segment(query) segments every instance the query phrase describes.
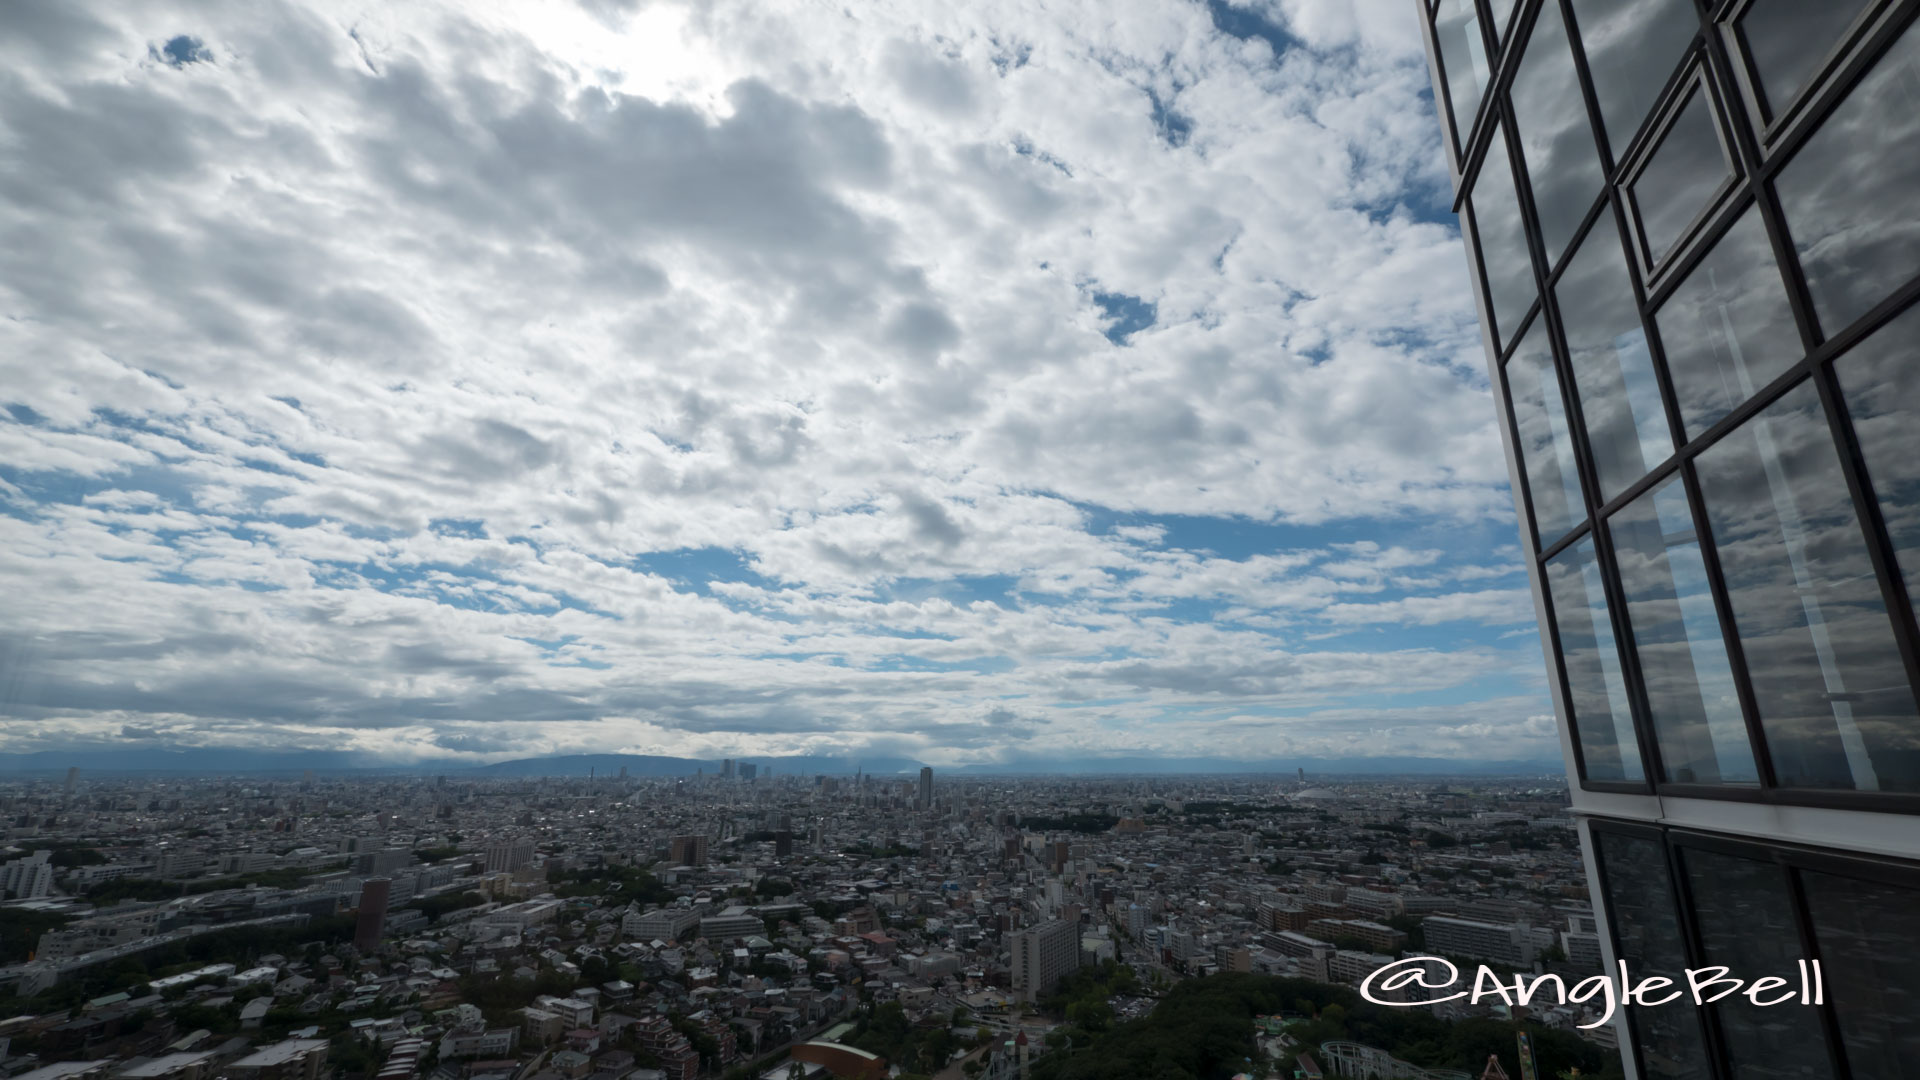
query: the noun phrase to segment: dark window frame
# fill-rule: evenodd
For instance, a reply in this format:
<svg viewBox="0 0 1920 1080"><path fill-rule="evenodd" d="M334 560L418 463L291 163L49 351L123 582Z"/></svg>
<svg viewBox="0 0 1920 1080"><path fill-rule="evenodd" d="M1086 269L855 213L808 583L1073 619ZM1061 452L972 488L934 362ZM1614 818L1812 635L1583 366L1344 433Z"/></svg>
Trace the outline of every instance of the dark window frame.
<svg viewBox="0 0 1920 1080"><path fill-rule="evenodd" d="M1669 277L1677 254L1696 250L1692 241L1742 188L1743 176L1741 157L1732 137L1718 83L1709 75L1709 63L1697 43L1682 63L1683 77L1654 108L1648 136L1622 169L1617 185L1622 189L1632 229L1632 247L1638 270L1649 285ZM1703 95L1728 171L1706 201L1682 229L1663 258L1655 259L1649 247L1635 186L1696 94ZM1709 248L1702 246L1697 253L1704 254Z"/></svg>
<svg viewBox="0 0 1920 1080"><path fill-rule="evenodd" d="M1779 866L1783 872L1803 955L1810 960L1819 958L1819 946L1801 875L1805 871L1871 882L1920 894L1920 863L1788 842L1767 841L1683 827L1597 818L1587 819L1595 856L1593 866L1602 886L1595 907L1605 911L1608 935L1616 957L1621 954L1604 860L1598 857L1600 837L1608 834L1656 841L1666 861L1669 890L1690 967L1705 967L1707 963L1684 860L1684 851L1697 850ZM1847 1063L1835 1006L1831 999L1817 1009L1834 1075L1839 1080L1856 1080ZM1701 1008L1703 1029L1707 1032L1715 1076L1726 1076L1725 1036L1714 1009ZM1637 1057L1641 1042L1635 1026L1632 1050L1644 1076L1646 1070Z"/></svg>
<svg viewBox="0 0 1920 1080"><path fill-rule="evenodd" d="M1618 165L1608 140L1596 140L1608 182L1555 266L1547 266L1526 165L1511 125L1510 84L1542 3L1559 3L1574 43L1573 58L1591 126L1603 131L1570 0L1521 0L1499 41L1490 42L1487 54L1494 67L1471 133L1466 133L1455 208L1460 213L1495 131L1505 140L1538 295L1509 337L1493 331L1502 419L1519 449L1506 368L1535 319L1545 319L1579 474L1586 489L1585 518L1543 548L1526 476L1522 475L1515 497L1532 550L1546 623L1540 629L1553 657L1562 703L1570 700L1551 596L1544 589L1546 561L1591 535L1600 564L1648 783L1588 780L1577 733L1571 731L1575 771L1584 790L1920 814L1920 794L1780 788L1773 769L1710 530L1693 459L1807 378L1815 383L1910 682L1920 695L1920 632L1831 362L1920 299L1918 274L1846 328L1820 328L1771 182L1920 12L1920 0L1886 0L1861 14L1776 126L1762 127L1748 119L1757 107L1746 95L1745 55L1727 31L1752 0L1695 4L1702 28L1669 78L1658 103L1627 142ZM1802 340L1802 359L1610 500L1595 504L1599 492L1552 290L1576 251L1608 215L1629 251L1629 273L1668 420L1677 440L1686 440L1654 315L1748 208L1758 205ZM1668 783L1649 718L1608 530L1598 526L1620 508L1677 472L1685 485L1760 779L1760 788ZM1735 172L1649 279L1638 228L1622 189L1669 128L1682 98L1696 81L1704 88ZM1486 297L1485 266L1475 224L1469 221L1473 280ZM1483 39L1496 36L1485 0L1474 0ZM1442 100L1443 120L1452 134L1450 106Z"/></svg>

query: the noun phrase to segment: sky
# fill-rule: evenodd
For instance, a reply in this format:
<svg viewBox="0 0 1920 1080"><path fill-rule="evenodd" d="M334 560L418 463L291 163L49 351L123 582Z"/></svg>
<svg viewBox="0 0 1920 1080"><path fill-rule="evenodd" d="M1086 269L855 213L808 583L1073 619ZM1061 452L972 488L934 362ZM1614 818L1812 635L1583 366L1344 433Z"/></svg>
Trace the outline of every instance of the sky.
<svg viewBox="0 0 1920 1080"><path fill-rule="evenodd" d="M313 4L271 0L178 4L13 0L0 61L0 752L114 746L350 749L393 762L613 751L698 756L889 753L945 765L1096 756L1558 758L1543 667L1413 4L1407 0L969 0Z"/></svg>

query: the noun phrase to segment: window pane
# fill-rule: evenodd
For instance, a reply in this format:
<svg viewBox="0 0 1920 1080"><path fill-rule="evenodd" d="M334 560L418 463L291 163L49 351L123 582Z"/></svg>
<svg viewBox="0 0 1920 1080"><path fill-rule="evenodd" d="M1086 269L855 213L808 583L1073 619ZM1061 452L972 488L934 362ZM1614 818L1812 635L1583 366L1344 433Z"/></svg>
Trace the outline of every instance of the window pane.
<svg viewBox="0 0 1920 1080"><path fill-rule="evenodd" d="M1496 129L1470 199L1488 281L1489 301L1496 326L1496 340L1503 346L1510 342L1537 293L1511 173L1509 158L1500 132Z"/></svg>
<svg viewBox="0 0 1920 1080"><path fill-rule="evenodd" d="M1559 553L1545 565L1569 692L1569 705L1588 780L1643 781L1643 771L1617 648L1609 620L1601 573L1591 536Z"/></svg>
<svg viewBox="0 0 1920 1080"><path fill-rule="evenodd" d="M1613 497L1671 455L1674 449L1624 258L1611 220L1603 216L1588 234L1555 287L1585 427L1595 461L1602 502Z"/></svg>
<svg viewBox="0 0 1920 1080"><path fill-rule="evenodd" d="M1803 348L1760 214L1750 207L1654 316L1688 438L1695 437L1800 360Z"/></svg>
<svg viewBox="0 0 1920 1080"><path fill-rule="evenodd" d="M1799 988L1799 962L1804 957L1785 870L1775 864L1683 847L1681 851L1706 964L1727 967L1732 976L1749 982L1768 975L1788 980L1788 986L1764 997ZM1741 1079L1829 1078L1833 1075L1818 1012L1792 1001L1774 1006L1759 1006L1737 992L1713 1005L1726 1038L1728 1055Z"/></svg>
<svg viewBox="0 0 1920 1080"><path fill-rule="evenodd" d="M1775 183L1819 320L1828 337L1840 331L1920 271L1920 35L1910 26L1784 169Z"/></svg>
<svg viewBox="0 0 1920 1080"><path fill-rule="evenodd" d="M1700 26L1691 0L1573 0L1573 10L1579 37L1584 48L1606 136L1617 160L1673 73Z"/></svg>
<svg viewBox="0 0 1920 1080"><path fill-rule="evenodd" d="M1772 760L1782 786L1898 791L1920 791L1920 719L1829 430L1814 388L1805 382L1697 458L1698 478Z"/></svg>
<svg viewBox="0 0 1920 1080"><path fill-rule="evenodd" d="M1668 781L1686 783L1757 783L1758 777L1684 487L1677 474L1621 509L1609 520L1632 636Z"/></svg>
<svg viewBox="0 0 1920 1080"><path fill-rule="evenodd" d="M1593 835L1605 881L1606 899L1611 925L1619 945L1619 956L1638 977L1659 976L1672 979L1677 987L1685 987L1686 958L1679 931L1667 867L1660 844L1651 839L1594 831ZM1693 1080L1711 1075L1702 1050L1704 1039L1697 1012L1685 994L1670 1003L1657 1006L1636 1006L1627 1010L1643 1056L1646 1076L1660 1080Z"/></svg>
<svg viewBox="0 0 1920 1080"><path fill-rule="evenodd" d="M1602 191L1604 178L1558 5L1549 3L1541 9L1510 91L1512 106L1549 264L1555 263Z"/></svg>
<svg viewBox="0 0 1920 1080"><path fill-rule="evenodd" d="M1549 545L1586 518L1583 494L1571 446L1570 429L1550 351L1544 320L1536 320L1507 365L1507 381L1513 401L1518 449L1527 477L1540 544Z"/></svg>
<svg viewBox="0 0 1920 1080"><path fill-rule="evenodd" d="M1823 971L1823 985L1837 1019L1853 1076L1889 1080L1913 1080L1920 1077L1920 991L1920 893L1883 884L1804 870L1801 876Z"/></svg>
<svg viewBox="0 0 1920 1080"><path fill-rule="evenodd" d="M1441 0L1435 15L1435 34L1444 71L1458 145L1464 147L1470 139L1472 124L1490 73L1473 0Z"/></svg>
<svg viewBox="0 0 1920 1080"><path fill-rule="evenodd" d="M1878 502L1906 582L1909 599L1920 594L1920 377L1916 377L1916 367L1920 367L1920 305L1914 306L1835 362L1834 370L1843 388L1847 405Z"/></svg>
<svg viewBox="0 0 1920 1080"><path fill-rule="evenodd" d="M1759 96L1770 120L1780 114L1813 76L1819 64L1866 4L1866 0L1821 0L1815 4L1800 0L1757 0L1742 15L1736 24L1759 76Z"/></svg>
<svg viewBox="0 0 1920 1080"><path fill-rule="evenodd" d="M1709 97L1702 85L1697 84L1632 186L1632 195L1651 263L1656 265L1665 259L1688 225L1692 223L1722 182L1732 174L1732 166L1720 140Z"/></svg>

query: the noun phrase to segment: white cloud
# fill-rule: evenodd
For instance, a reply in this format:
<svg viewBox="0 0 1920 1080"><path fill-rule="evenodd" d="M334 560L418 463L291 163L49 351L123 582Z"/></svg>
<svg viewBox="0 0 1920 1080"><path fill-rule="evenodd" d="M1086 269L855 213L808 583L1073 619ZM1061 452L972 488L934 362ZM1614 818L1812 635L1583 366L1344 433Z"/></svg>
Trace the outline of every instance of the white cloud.
<svg viewBox="0 0 1920 1080"><path fill-rule="evenodd" d="M0 662L0 710L37 721L0 734L0 750L133 730L160 738L473 754L616 746L685 751L887 745L937 756L983 752L982 716L1007 699L1022 719L996 734L1035 746L1229 747L1220 712L1278 718L1364 696L1411 702L1526 666L1487 641L1319 639L1348 627L1524 622L1518 589L1448 590L1502 573L1513 552L1441 551L1422 531L1472 535L1510 507L1473 331L1457 234L1425 219L1441 160L1410 11L1391 19L1291 0L1258 11L1306 44L1285 53L1220 32L1203 5L870 4L842 10L774 3L354 7L292 3L22 5L0 52L0 568L11 616ZM1289 527L1303 538L1232 558L1172 537L1171 514ZM1157 321L1115 345L1094 294L1139 297ZM1465 747L1465 726L1428 750Z"/></svg>

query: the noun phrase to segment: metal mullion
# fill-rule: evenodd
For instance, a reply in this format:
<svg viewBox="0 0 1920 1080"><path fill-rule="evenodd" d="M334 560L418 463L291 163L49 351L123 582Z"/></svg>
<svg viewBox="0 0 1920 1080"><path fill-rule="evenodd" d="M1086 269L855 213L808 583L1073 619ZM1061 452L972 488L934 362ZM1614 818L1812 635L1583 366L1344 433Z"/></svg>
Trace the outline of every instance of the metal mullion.
<svg viewBox="0 0 1920 1080"><path fill-rule="evenodd" d="M1846 62L1852 70L1821 92L1816 100L1803 99L1797 103L1798 129L1763 161L1750 117L1730 117L1730 121L1746 120L1736 141L1753 172L1753 195L1761 213L1807 355L1794 369L1808 368L1822 407L1888 615L1911 690L1920 695L1920 634L1877 500L1873 498L1862 451L1847 415L1831 360L1870 333L1843 327L1841 339L1825 344L1803 271L1793 249L1785 218L1771 180L1883 56L1885 50L1911 19L1912 11L1898 15L1890 9L1882 13L1883 24L1855 49L1842 49L1834 63ZM1731 66L1717 33L1708 47L1717 64ZM1718 599L1724 584L1716 558L1707 572ZM1749 672L1736 672L1736 684L1744 700L1751 691ZM1859 318L1853 326L1878 326L1878 319ZM1829 69L1814 79L1814 85L1834 74ZM1885 301L1869 315L1882 315ZM1777 773L1766 786L1777 788ZM1698 445L1712 445L1703 437ZM1764 744L1756 742L1756 755Z"/></svg>
<svg viewBox="0 0 1920 1080"><path fill-rule="evenodd" d="M1529 311L1533 317L1523 321L1515 337L1514 350L1494 364L1498 381L1494 388L1499 397L1502 418L1511 434L1516 459L1520 465L1518 471L1519 489L1517 493L1523 525L1536 553L1541 549L1540 533L1533 503L1525 449L1521 442L1510 384L1507 374L1507 360L1517 352L1518 344L1532 328L1534 319L1541 318L1537 306Z"/></svg>
<svg viewBox="0 0 1920 1080"><path fill-rule="evenodd" d="M1543 562L1549 561L1574 543L1588 535L1590 531L1590 522L1583 522L1568 531L1568 533L1540 552L1538 558Z"/></svg>
<svg viewBox="0 0 1920 1080"><path fill-rule="evenodd" d="M1627 618L1624 585L1620 580L1609 529L1596 520L1593 532L1595 551L1622 673L1629 699L1630 721L1639 743L1639 758L1645 782L1651 791L1665 778L1664 761L1654 735L1651 712L1630 624Z"/></svg>
<svg viewBox="0 0 1920 1080"><path fill-rule="evenodd" d="M1663 258L1656 261L1646 240L1638 198L1631 193L1655 156L1673 135L1673 129L1688 101L1696 94L1703 96L1717 139L1731 139L1722 133L1730 124L1720 103L1721 91L1701 42L1696 42L1682 62L1687 75L1654 112L1645 145L1627 165L1618 185L1629 213L1631 248L1652 292L1657 291L1652 283L1658 281L1668 290L1708 247L1701 242L1706 233L1720 231L1717 225L1724 208L1741 200L1750 175L1738 148L1722 142L1727 153L1729 170L1685 227Z"/></svg>
<svg viewBox="0 0 1920 1080"><path fill-rule="evenodd" d="M1666 779L1665 767L1653 726L1651 707L1639 662L1638 651L1626 613L1625 591L1614 555L1609 519L1601 517L1596 505L1593 530L1604 589L1608 596L1609 614L1613 622L1635 728L1641 742L1641 761L1649 785L1657 785ZM1636 310L1670 426L1669 443L1675 448L1660 465L1673 459L1681 444L1674 439L1684 431L1658 342L1645 313L1645 292L1632 258L1626 260ZM1607 201L1611 204L1619 238L1626 236L1625 195L1618 185L1608 185ZM1651 477L1665 471L1659 464L1643 480L1645 490L1652 489ZM1618 498L1611 500L1616 510L1627 502ZM1593 242L1595 233L1590 231L1581 246Z"/></svg>
<svg viewBox="0 0 1920 1080"><path fill-rule="evenodd" d="M1610 187L1615 171L1615 163L1611 148L1611 140L1601 119L1597 96L1592 85L1590 71L1585 55L1585 45L1570 0L1545 0L1547 3L1560 3L1576 74L1576 79L1587 114L1590 132L1593 136L1600 159L1604 180Z"/></svg>
<svg viewBox="0 0 1920 1080"><path fill-rule="evenodd" d="M1665 361L1665 357L1647 304L1647 292L1635 258L1626 259L1630 286L1633 293L1636 316L1640 324L1669 426L1669 442L1673 451L1655 465L1648 475L1663 471L1662 466L1675 459L1686 442L1685 428ZM1638 234L1631 227L1625 191L1618 185L1609 185L1608 200L1612 203L1619 236L1624 239ZM1619 495L1608 502L1616 507L1625 504Z"/></svg>
<svg viewBox="0 0 1920 1080"><path fill-rule="evenodd" d="M1493 52L1489 52L1491 71L1489 82L1483 92L1468 134L1459 147L1462 180L1460 190L1455 193L1453 211L1458 214L1468 192L1474 187L1479 169L1484 160L1484 147L1491 142L1491 131L1496 127L1508 127L1497 114L1496 99L1504 96L1511 81L1513 67ZM1435 50L1441 73L1441 83L1448 97L1446 104L1448 123L1452 125L1451 94L1445 59L1436 39ZM1476 14L1484 44L1487 20L1477 17L1484 12L1481 5L1485 0L1474 0ZM1509 154L1513 152L1509 140Z"/></svg>
<svg viewBox="0 0 1920 1080"><path fill-rule="evenodd" d="M1632 132L1628 132L1617 154L1605 159L1609 186L1618 186L1625 178L1626 171L1643 155L1646 144L1653 140L1663 108L1672 102L1679 88L1689 76L1692 58L1698 47L1701 31L1697 29L1693 38L1683 51L1681 57L1654 98L1655 104ZM1609 133L1606 140L1610 152L1613 136ZM1596 122L1596 130L1606 132L1605 126ZM1592 114L1597 117L1597 94L1592 106L1596 111ZM1584 64L1584 40L1579 55Z"/></svg>
<svg viewBox="0 0 1920 1080"><path fill-rule="evenodd" d="M1811 964L1819 960L1819 945L1799 868L1793 865L1790 852L1776 852L1776 865L1780 866L1787 883L1788 896L1799 937L1802 955ZM1826 1044L1826 1050L1837 1080L1852 1080L1853 1075L1832 1003L1824 1001L1815 1006Z"/></svg>
<svg viewBox="0 0 1920 1080"><path fill-rule="evenodd" d="M1571 257L1579 247L1583 236L1593 228L1593 223L1599 218L1606 215L1610 200L1608 193L1611 188L1611 184L1604 184L1574 231L1574 237L1560 254L1558 263L1548 268L1547 278L1550 286L1556 285L1571 261Z"/></svg>
<svg viewBox="0 0 1920 1080"><path fill-rule="evenodd" d="M1906 30L1920 4L1890 4L1870 20L1870 26L1848 32L1852 45L1835 53L1807 84L1817 89L1812 96L1802 96L1793 106L1791 123L1779 130L1780 140L1769 145L1755 179L1772 180L1825 124L1828 119L1879 62L1888 46Z"/></svg>
<svg viewBox="0 0 1920 1080"><path fill-rule="evenodd" d="M1733 617L1731 604L1692 459L1681 462L1680 472L1695 528L1696 537L1722 637L1755 764L1759 790L1764 797L1779 785L1772 759L1738 629Z"/></svg>
<svg viewBox="0 0 1920 1080"><path fill-rule="evenodd" d="M1842 470L1866 544L1911 689L1920 702L1920 631L1916 630L1912 606L1901 577L1891 539L1870 486L1864 458L1847 413L1832 363L1819 363L1812 374L1841 462Z"/></svg>
<svg viewBox="0 0 1920 1080"><path fill-rule="evenodd" d="M1699 930L1695 916L1690 884L1679 848L1662 832L1660 848L1667 861L1670 890L1674 902L1675 920L1686 956L1686 967L1692 969L1706 966L1704 939ZM1705 1040L1710 1068L1716 1076L1724 1076L1731 1063L1727 1037L1720 1025L1718 1011L1695 1001L1693 1006Z"/></svg>
<svg viewBox="0 0 1920 1080"><path fill-rule="evenodd" d="M1777 171L1824 121L1826 115L1851 93L1853 87L1874 65L1885 48L1901 31L1914 14L1911 5L1903 12L1901 0L1896 0L1865 12L1846 30L1798 95L1778 116L1754 126L1758 143L1766 148L1767 175ZM1742 41L1742 68L1750 78L1751 103L1758 106L1761 93L1758 72L1751 62L1751 54ZM1725 23L1730 33L1738 35L1732 20L1744 13L1751 2L1728 12Z"/></svg>
<svg viewBox="0 0 1920 1080"><path fill-rule="evenodd" d="M1641 745L1636 750L1644 780L1601 781L1629 785L1637 793L1651 793L1655 772L1649 764L1644 727L1644 710L1638 704L1638 672L1620 648L1620 614L1611 580L1615 575L1599 534L1597 512L1598 480L1572 375L1570 356L1564 346L1564 332L1559 322L1557 304L1549 301L1544 243L1532 199L1530 178L1509 108L1502 107L1500 129L1506 144L1528 255L1539 296L1539 317L1547 320L1549 348L1568 424L1577 473L1581 477L1588 536L1593 538L1612 630L1629 694L1630 723ZM1575 711L1556 619L1552 641L1568 715L1568 725L1577 757L1577 775L1584 789L1590 783L1581 745L1581 720ZM1549 572L1546 555L1538 561L1543 584ZM1501 86L1502 105L1506 106L1507 79ZM1565 540L1555 545L1556 554L1568 545ZM1573 248L1587 241L1579 238Z"/></svg>
<svg viewBox="0 0 1920 1080"><path fill-rule="evenodd" d="M1749 181L1742 177L1741 182L1724 196L1724 201L1710 212L1687 243L1686 250L1678 253L1654 275L1656 281L1648 285L1645 315L1650 320L1680 288L1753 204Z"/></svg>
<svg viewBox="0 0 1920 1080"><path fill-rule="evenodd" d="M1660 830L1656 827L1630 825L1624 822L1610 820L1603 824L1589 818L1588 833L1591 842L1594 872L1601 886L1600 900L1606 911L1606 927L1613 955L1617 962L1625 963L1620 941L1619 923L1602 840L1605 834L1651 838L1664 848ZM1642 1077L1648 1076L1642 1047L1646 1041L1638 1020L1630 1008L1620 1010L1626 1023L1629 1046L1618 1047L1623 1055L1631 1053L1636 1074Z"/></svg>

